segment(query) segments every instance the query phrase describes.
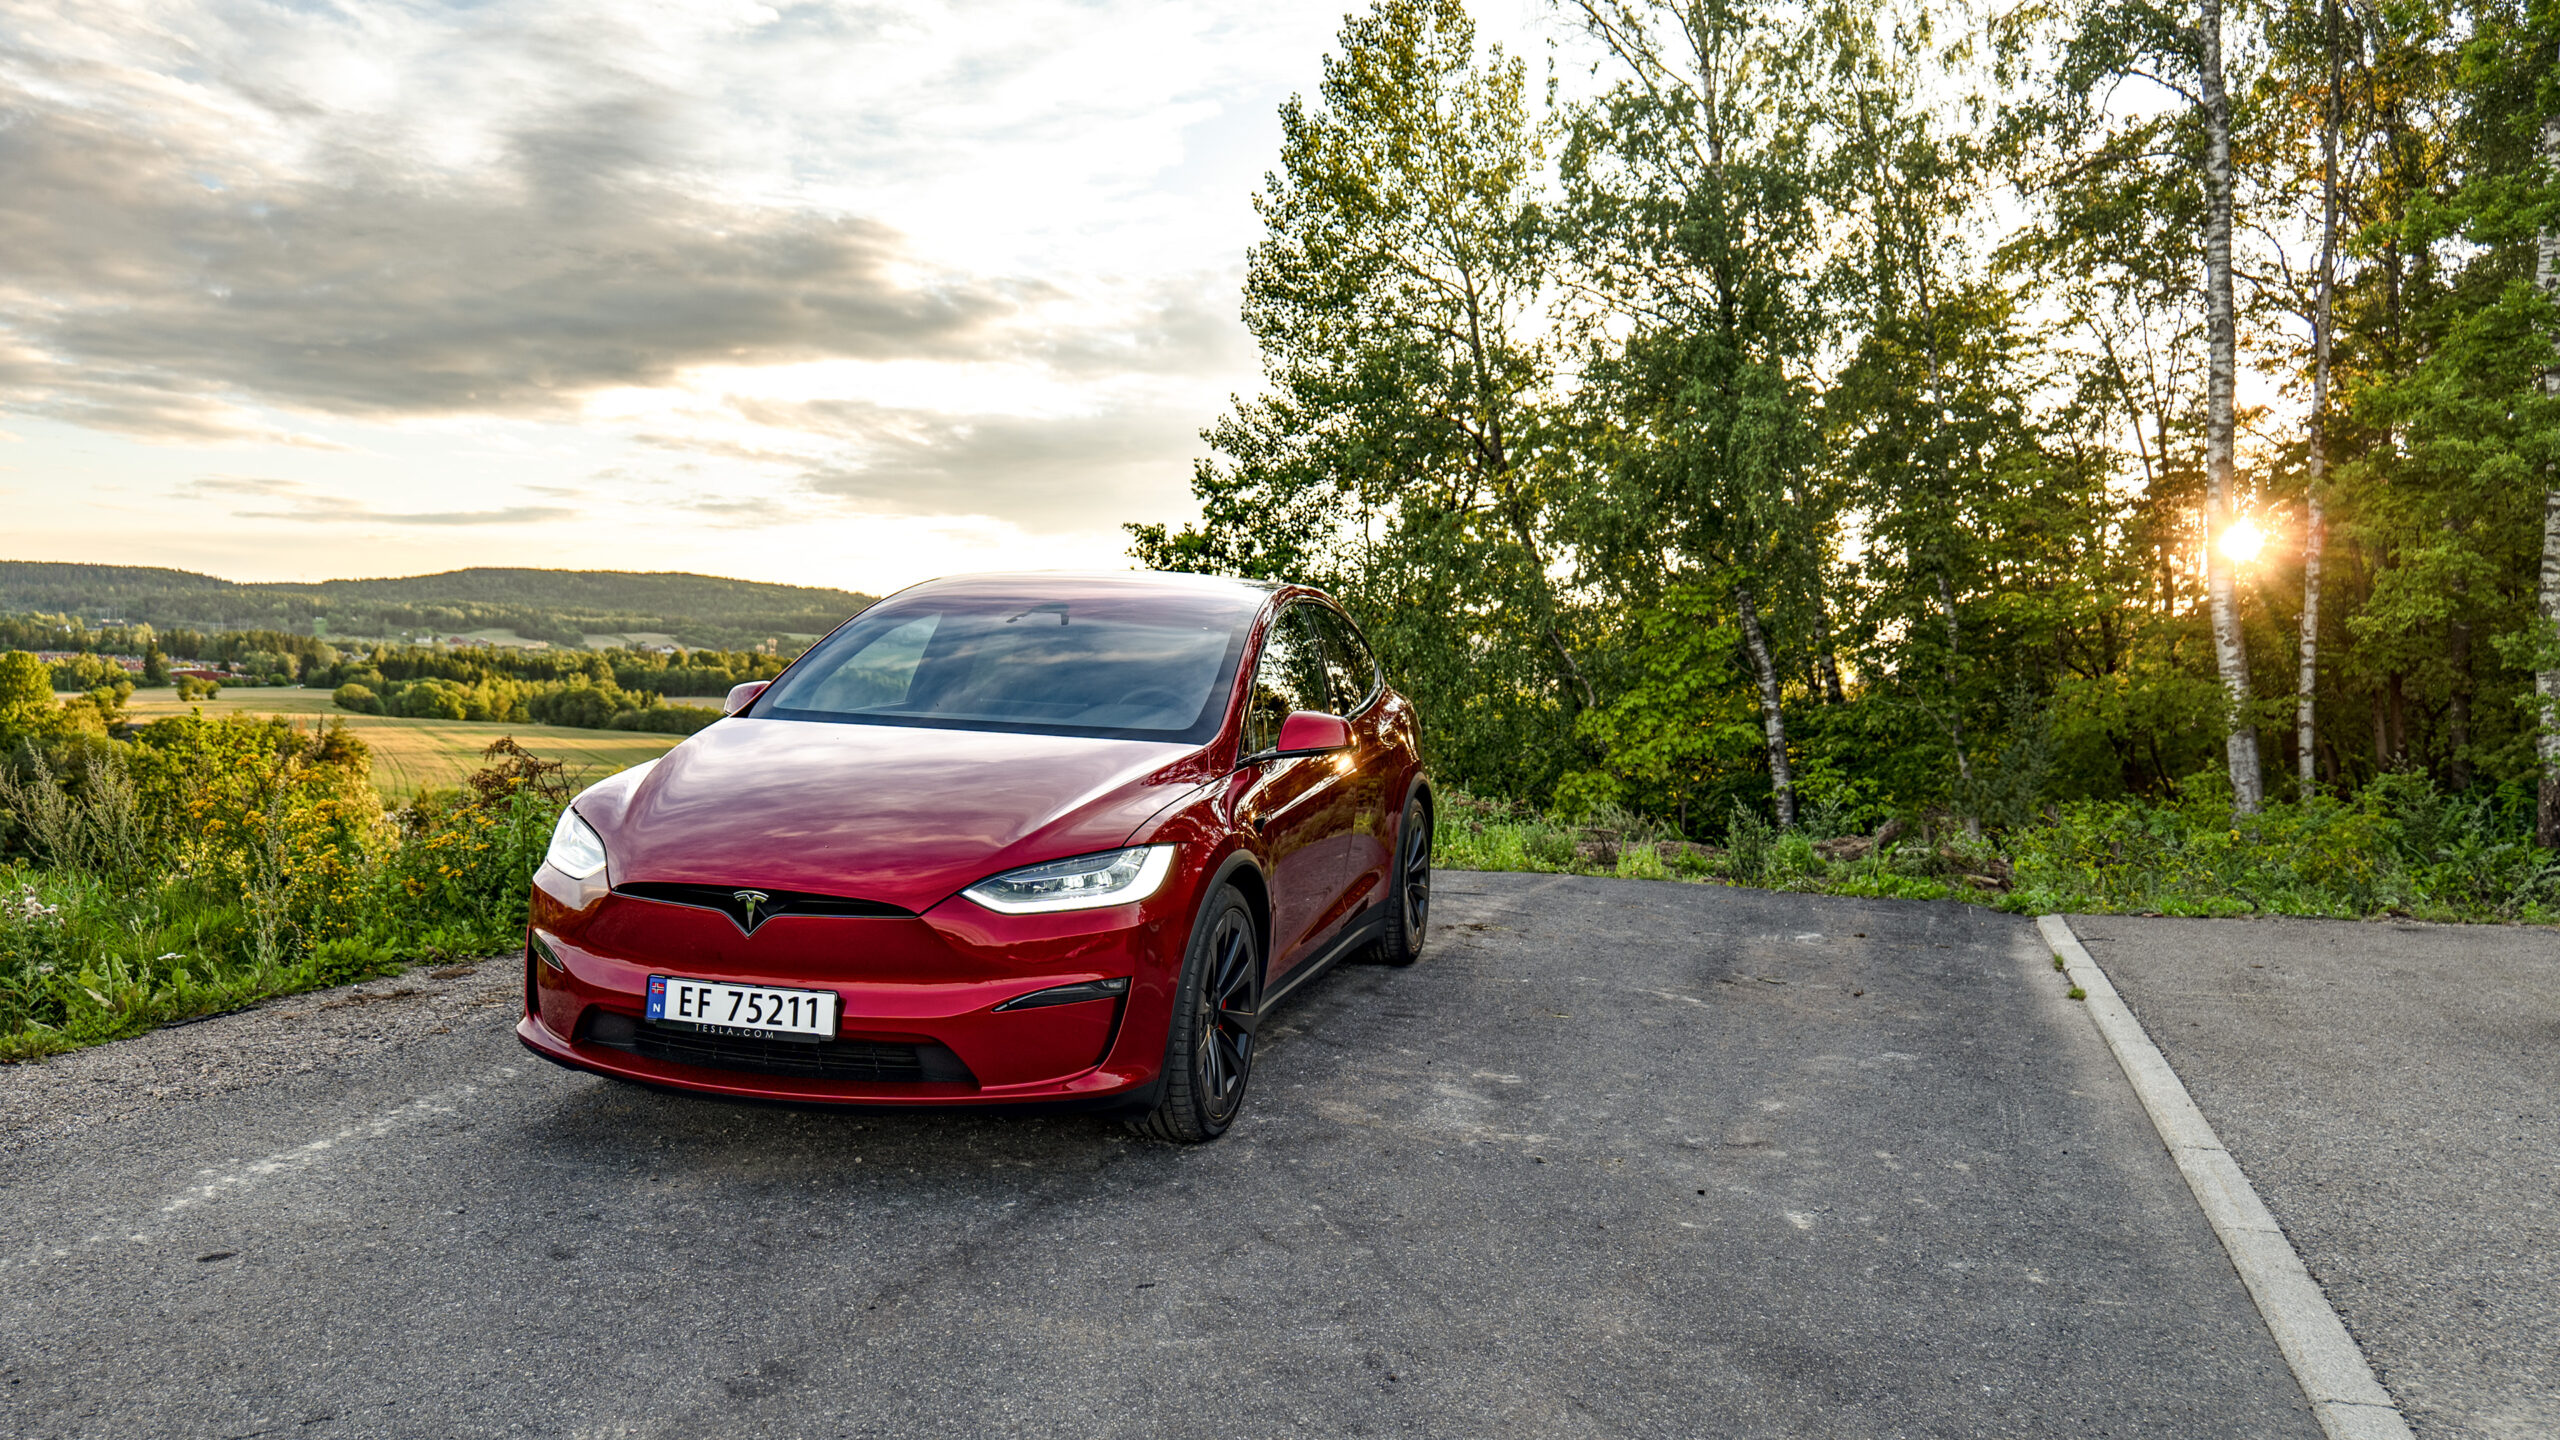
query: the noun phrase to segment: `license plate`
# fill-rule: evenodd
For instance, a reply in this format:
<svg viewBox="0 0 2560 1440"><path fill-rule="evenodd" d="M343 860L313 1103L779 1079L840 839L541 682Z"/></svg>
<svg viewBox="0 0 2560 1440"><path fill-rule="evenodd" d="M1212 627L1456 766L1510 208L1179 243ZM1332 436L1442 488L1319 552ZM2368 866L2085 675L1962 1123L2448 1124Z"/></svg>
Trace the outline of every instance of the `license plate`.
<svg viewBox="0 0 2560 1440"><path fill-rule="evenodd" d="M764 1039L818 1041L836 1037L840 996L834 992L742 985L654 975L649 980L646 1016L650 1021L717 1034Z"/></svg>

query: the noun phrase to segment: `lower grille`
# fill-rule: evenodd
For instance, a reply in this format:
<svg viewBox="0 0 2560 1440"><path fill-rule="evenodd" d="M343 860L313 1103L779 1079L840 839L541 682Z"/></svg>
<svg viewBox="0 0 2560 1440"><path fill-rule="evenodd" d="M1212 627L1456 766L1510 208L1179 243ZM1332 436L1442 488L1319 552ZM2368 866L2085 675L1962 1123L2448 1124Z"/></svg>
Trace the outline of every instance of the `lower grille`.
<svg viewBox="0 0 2560 1440"><path fill-rule="evenodd" d="M720 1070L791 1078L864 1083L975 1084L974 1076L953 1052L943 1045L856 1041L792 1042L714 1035L649 1025L617 1013L595 1009L581 1026L581 1040L663 1062Z"/></svg>

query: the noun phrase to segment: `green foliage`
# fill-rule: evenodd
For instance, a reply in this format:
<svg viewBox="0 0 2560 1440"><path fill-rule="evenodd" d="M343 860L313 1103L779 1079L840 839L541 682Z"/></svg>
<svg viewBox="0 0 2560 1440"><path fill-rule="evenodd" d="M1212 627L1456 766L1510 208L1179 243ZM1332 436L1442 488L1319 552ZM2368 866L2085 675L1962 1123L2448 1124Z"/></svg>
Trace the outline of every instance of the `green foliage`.
<svg viewBox="0 0 2560 1440"><path fill-rule="evenodd" d="M1737 805L1726 820L1723 849L1686 844L1621 811L1606 824L1570 824L1523 806L1444 791L1435 840L1435 864L1451 868L1685 879L1882 898L1966 899L2022 914L2065 912L2232 916L2257 913L2339 918L2405 915L2442 921L2560 922L2560 855L2531 844L2532 794L2521 787L2480 796L2445 795L2423 775L2404 771L2368 787L2352 801L2322 797L2271 804L2260 815L2234 819L2221 773L2210 771L2165 803L2125 800L2074 802L1995 841L1975 841L1952 829L1878 838L1838 850L1799 830L1779 832L1755 810Z"/></svg>
<svg viewBox="0 0 2560 1440"><path fill-rule="evenodd" d="M2255 729L2279 798L2309 806L2409 770L2472 798L2536 778L2534 670L2560 668L2560 640L2536 614L2543 492L2560 472L2560 399L2547 391L2560 316L2536 280L2537 242L2560 227L2560 178L2541 151L2560 96L2560 12L2547 5L2226 7L2221 26L2237 176L2242 390L2270 400L2247 415L2236 502L2274 539L2235 590L2252 707L2231 715L2216 662L2202 534L2207 119L2193 101L2205 52L2193 7L2147 0L2005 10L1981 22L1942 7L1584 0L1568 6L1603 55L1585 99L1540 105L1516 61L1480 49L1456 0L1380 0L1346 19L1315 102L1291 102L1244 296L1268 382L1205 434L1196 527L1132 527L1142 562L1326 584L1348 603L1419 710L1435 774L1573 820L1625 806L1693 840L1720 835L1737 802L1811 837L1896 816L1997 847L2080 802L2149 815L2222 757L2231 724ZM2308 678L2299 666L2312 494L2307 328L2323 314L2334 358L2319 427L2323 566ZM2305 270L2331 241L2338 258L2334 313L2322 311ZM1551 866L1554 838L1534 829L1484 839ZM2335 143L2338 223L2324 221L2324 148ZM2136 76L2161 103L2115 103ZM1900 884L1872 866L1838 883Z"/></svg>
<svg viewBox="0 0 2560 1440"><path fill-rule="evenodd" d="M1255 204L1268 230L1249 258L1244 321L1261 346L1269 389L1206 432L1217 455L1194 473L1205 518L1184 531L1133 525L1134 551L1149 566L1294 578L1330 586L1360 620L1384 662L1431 716L1434 751L1483 783L1542 794L1574 752L1572 717L1592 699L1572 615L1555 577L1554 493L1570 481L1553 438L1561 420L1547 302L1553 252L1536 193L1548 128L1519 59L1476 48L1474 27L1459 0L1385 0L1346 20L1313 106L1295 99L1283 108L1281 162Z"/></svg>
<svg viewBox="0 0 2560 1440"><path fill-rule="evenodd" d="M0 726L15 732L22 732L36 725L54 704L50 671L34 654L22 651L0 652Z"/></svg>
<svg viewBox="0 0 2560 1440"><path fill-rule="evenodd" d="M341 728L182 717L144 726L134 743L88 754L78 772L56 772L38 759L27 774L0 776L0 1059L29 1058L310 986L342 983L416 962L490 953L514 945L525 921L526 886L568 792L559 767L502 740L464 791L429 794L388 816L370 787L365 749Z"/></svg>

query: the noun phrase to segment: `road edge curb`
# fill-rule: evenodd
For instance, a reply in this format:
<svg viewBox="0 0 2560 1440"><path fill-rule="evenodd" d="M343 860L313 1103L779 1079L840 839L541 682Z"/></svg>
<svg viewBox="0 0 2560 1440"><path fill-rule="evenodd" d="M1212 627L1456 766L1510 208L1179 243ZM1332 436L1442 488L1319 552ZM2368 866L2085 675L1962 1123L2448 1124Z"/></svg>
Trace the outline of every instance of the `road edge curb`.
<svg viewBox="0 0 2560 1440"><path fill-rule="evenodd" d="M2378 1380L2362 1350L2165 1058L2061 915L2038 916L2037 926L2074 985L2084 992L2086 1006L2247 1289L2328 1440L2412 1440L2412 1433L2395 1400Z"/></svg>

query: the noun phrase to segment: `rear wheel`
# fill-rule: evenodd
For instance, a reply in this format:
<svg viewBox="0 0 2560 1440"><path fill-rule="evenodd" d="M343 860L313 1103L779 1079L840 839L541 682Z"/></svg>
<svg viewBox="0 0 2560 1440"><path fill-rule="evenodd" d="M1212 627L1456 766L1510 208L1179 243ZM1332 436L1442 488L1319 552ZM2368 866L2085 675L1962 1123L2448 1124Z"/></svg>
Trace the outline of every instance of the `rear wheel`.
<svg viewBox="0 0 2560 1440"><path fill-rule="evenodd" d="M1130 1124L1139 1133L1172 1143L1201 1143L1222 1135L1240 1110L1252 1065L1261 969L1258 934L1250 906L1233 886L1222 886L1213 893L1194 934L1176 990L1162 1084L1154 1110Z"/></svg>
<svg viewBox="0 0 2560 1440"><path fill-rule="evenodd" d="M1431 880L1432 820L1428 804L1418 795L1407 806L1397 831L1397 861L1390 874L1386 921L1377 946L1379 958L1389 965L1410 965L1420 958L1427 933Z"/></svg>

